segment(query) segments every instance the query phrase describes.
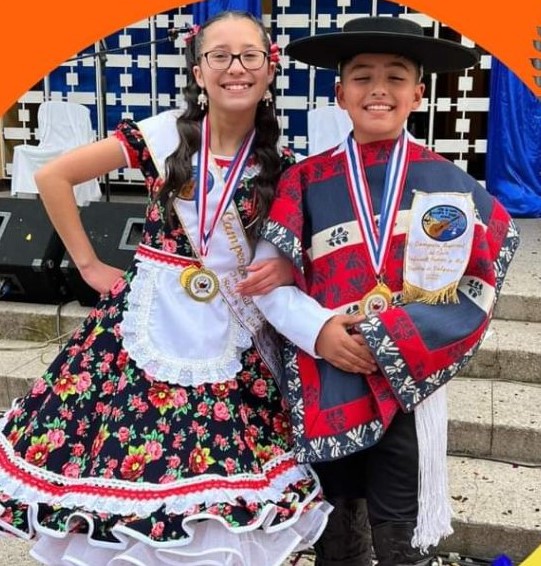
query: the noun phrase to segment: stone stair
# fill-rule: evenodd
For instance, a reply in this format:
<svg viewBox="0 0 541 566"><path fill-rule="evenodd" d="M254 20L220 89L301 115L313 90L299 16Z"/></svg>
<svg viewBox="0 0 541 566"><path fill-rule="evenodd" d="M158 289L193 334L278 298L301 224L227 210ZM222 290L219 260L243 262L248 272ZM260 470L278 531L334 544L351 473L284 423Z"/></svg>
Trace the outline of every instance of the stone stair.
<svg viewBox="0 0 541 566"><path fill-rule="evenodd" d="M479 351L467 367L463 376L455 378L449 385L449 469L455 533L442 544L442 550L453 551L467 555L491 558L504 553L518 564L541 545L541 219L518 220L521 231L521 245L514 259L503 287L494 318Z"/></svg>
<svg viewBox="0 0 541 566"><path fill-rule="evenodd" d="M506 553L517 565L541 545L541 220L518 220L522 236L522 242L504 285L494 320L477 354L461 376L454 379L449 386L449 469L455 533L442 544L442 551L489 558ZM55 305L38 305L0 302L0 409L6 409L15 398L24 395L32 381L45 370L58 351L60 342L78 326L90 309L74 302L59 308ZM19 566L29 566L38 564L26 556L27 543L0 540L0 566L17 562ZM313 564L311 558L301 558L297 566Z"/></svg>

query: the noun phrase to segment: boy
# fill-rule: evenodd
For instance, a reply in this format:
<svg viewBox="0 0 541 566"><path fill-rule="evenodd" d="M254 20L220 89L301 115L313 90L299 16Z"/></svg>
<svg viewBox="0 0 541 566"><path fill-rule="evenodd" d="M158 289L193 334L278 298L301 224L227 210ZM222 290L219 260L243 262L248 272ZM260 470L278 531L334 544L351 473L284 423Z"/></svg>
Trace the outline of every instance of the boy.
<svg viewBox="0 0 541 566"><path fill-rule="evenodd" d="M447 425L445 385L469 360L482 341L509 264L518 244L518 233L507 212L476 180L447 160L413 141L404 128L408 115L421 104L424 87L421 74L465 69L478 61L478 52L453 42L424 36L421 26L402 18L372 17L349 21L342 32L302 38L291 43L286 51L294 60L340 71L336 91L337 103L350 114L355 129L340 146L304 160L283 175L264 233L259 256L274 253L269 241L294 263L296 287L283 287L255 300L270 322L294 344L287 348L284 390L291 407L298 460L313 463L328 499L335 506L326 531L316 544L317 566L358 566L370 564L371 545L367 534L364 498L372 530L372 543L380 566L428 565L441 538L452 532L447 489L446 455Z"/></svg>

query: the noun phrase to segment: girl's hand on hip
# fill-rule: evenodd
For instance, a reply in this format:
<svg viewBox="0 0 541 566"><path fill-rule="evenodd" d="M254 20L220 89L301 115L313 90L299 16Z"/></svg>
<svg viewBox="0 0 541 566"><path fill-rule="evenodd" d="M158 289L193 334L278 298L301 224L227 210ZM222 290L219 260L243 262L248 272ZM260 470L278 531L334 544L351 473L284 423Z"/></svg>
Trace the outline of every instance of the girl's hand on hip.
<svg viewBox="0 0 541 566"><path fill-rule="evenodd" d="M108 293L115 283L124 273L122 270L102 262L100 260L96 260L91 264L79 269L81 276L86 283L101 295Z"/></svg>

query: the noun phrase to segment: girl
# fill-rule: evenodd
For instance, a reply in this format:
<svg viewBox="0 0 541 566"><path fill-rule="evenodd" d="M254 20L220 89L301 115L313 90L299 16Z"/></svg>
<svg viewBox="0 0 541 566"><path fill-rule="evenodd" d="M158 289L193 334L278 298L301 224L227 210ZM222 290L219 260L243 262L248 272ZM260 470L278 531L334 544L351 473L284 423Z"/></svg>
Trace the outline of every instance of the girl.
<svg viewBox="0 0 541 566"><path fill-rule="evenodd" d="M291 152L277 150L279 130L274 111L273 83L276 64L265 28L248 13L223 12L186 38L190 80L185 91L187 110L179 117L170 111L137 123L125 119L111 137L68 154L45 166L35 177L46 209L85 281L102 294L100 302L29 394L15 404L2 423L0 441L1 526L7 533L38 538L31 555L47 564L107 565L118 564L278 565L293 551L310 545L324 527L329 507L320 500L319 486L309 467L297 465L291 451L289 420L274 380L280 370L279 342L249 299L241 299L235 289L250 261L260 222L265 219L279 174L292 160ZM150 196L143 236L132 266L124 273L100 261L82 229L71 186L123 166L140 167ZM284 279L275 263L260 263L256 278Z"/></svg>

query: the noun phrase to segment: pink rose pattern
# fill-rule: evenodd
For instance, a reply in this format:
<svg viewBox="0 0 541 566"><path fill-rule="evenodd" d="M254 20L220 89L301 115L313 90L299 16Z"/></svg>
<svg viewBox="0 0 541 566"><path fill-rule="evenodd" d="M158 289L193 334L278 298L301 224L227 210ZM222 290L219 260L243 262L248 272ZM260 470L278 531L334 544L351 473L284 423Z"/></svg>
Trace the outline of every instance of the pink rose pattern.
<svg viewBox="0 0 541 566"><path fill-rule="evenodd" d="M7 416L7 424L2 432L12 445L17 456L28 464L67 478L99 478L127 482L132 487L141 482L164 484L207 474L227 476L262 472L262 465L291 449L289 419L273 379L254 347L245 351L242 360L243 370L229 382L189 388L156 381L138 368L123 348L119 327L131 282L137 274L136 262L100 301L42 377L37 380L30 391ZM180 516L167 514L163 508L149 517L131 517L93 513L94 539L115 542L111 529L116 523L126 525L157 542L186 537L182 524L183 518L202 512L221 515L231 526L255 524L265 504L248 504L239 497L236 505L218 504L206 508L196 505ZM188 256L193 255L189 243L174 216L169 223L164 222L164 203L151 200L161 185L143 140L133 123L125 120L116 132L139 156L150 197L142 240L145 244ZM308 479L287 487L278 506L275 523L283 522L295 515L315 489L313 481ZM25 532L29 531L27 506L0 493L0 502L5 509L2 520ZM43 526L62 532L68 531L68 519L75 509L41 504L39 516ZM235 198L243 223L249 224L253 210L252 185L249 181L240 185ZM85 532L86 524L82 521L79 529L70 521L69 531ZM293 162L293 154L284 151L283 161L286 166Z"/></svg>

